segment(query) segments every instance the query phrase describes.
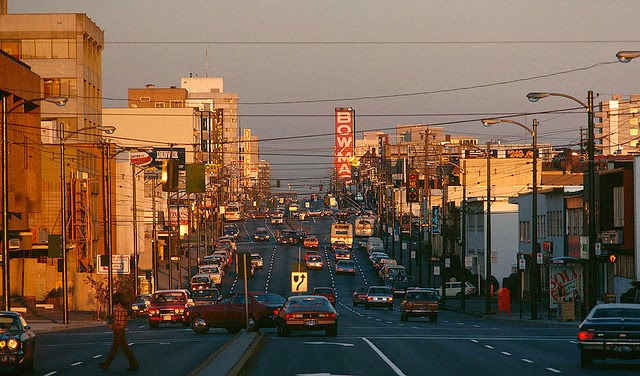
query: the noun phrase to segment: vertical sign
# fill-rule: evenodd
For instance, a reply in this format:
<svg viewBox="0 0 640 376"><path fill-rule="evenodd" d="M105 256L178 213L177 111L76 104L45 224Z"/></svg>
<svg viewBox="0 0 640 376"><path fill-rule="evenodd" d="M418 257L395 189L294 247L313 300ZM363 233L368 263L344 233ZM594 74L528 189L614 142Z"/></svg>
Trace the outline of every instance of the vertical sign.
<svg viewBox="0 0 640 376"><path fill-rule="evenodd" d="M346 181L351 180L351 166L349 161L353 155L354 151L354 139L355 117L355 111L351 108L335 108L336 133L335 152L335 157L334 161L336 170L336 174L339 179Z"/></svg>

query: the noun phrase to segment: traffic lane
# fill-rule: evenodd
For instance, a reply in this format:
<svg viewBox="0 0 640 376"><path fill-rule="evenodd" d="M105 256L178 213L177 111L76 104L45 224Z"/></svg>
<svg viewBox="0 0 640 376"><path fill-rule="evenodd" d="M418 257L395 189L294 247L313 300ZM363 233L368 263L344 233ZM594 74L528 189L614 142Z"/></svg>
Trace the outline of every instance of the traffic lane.
<svg viewBox="0 0 640 376"><path fill-rule="evenodd" d="M377 375L384 376L397 374L388 368L383 360L375 354L369 346L358 337L341 338L339 328L338 337L325 337L322 332L294 332L289 337L267 336L260 352L252 362L246 375L261 375L268 374L281 375L328 374L339 375ZM296 356L288 356L284 362L281 354L291 354Z"/></svg>
<svg viewBox="0 0 640 376"><path fill-rule="evenodd" d="M145 375L182 375L187 374L233 337L225 331L213 331L205 335L197 335L191 330L176 326L161 327L157 330L148 330L148 325L144 319L131 320L127 332L127 339L142 368L137 373ZM38 345L34 373L46 375L60 374L79 375L94 374L99 371L97 363L103 361L110 348L113 335L105 326L99 328L38 335ZM123 354L118 354L109 369L110 374L125 373L128 364Z"/></svg>

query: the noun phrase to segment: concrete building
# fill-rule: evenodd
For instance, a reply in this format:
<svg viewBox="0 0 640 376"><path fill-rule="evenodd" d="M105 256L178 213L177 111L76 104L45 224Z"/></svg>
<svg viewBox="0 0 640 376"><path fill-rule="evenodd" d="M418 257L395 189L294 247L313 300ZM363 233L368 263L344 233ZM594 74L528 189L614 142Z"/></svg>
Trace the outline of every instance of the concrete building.
<svg viewBox="0 0 640 376"><path fill-rule="evenodd" d="M639 149L640 131L640 127L639 123L640 117L638 113L640 106L640 94L632 94L628 100L625 100L623 95L617 94L613 94L611 100L600 102L599 109L595 115L601 122L595 124L596 148L597 154L606 155L624 155L638 153Z"/></svg>

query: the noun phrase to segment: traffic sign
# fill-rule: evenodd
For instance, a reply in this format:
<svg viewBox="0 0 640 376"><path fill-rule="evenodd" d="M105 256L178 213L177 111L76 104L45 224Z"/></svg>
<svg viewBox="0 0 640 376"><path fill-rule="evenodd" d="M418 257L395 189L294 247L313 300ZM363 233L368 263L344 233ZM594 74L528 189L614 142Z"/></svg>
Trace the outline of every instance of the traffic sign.
<svg viewBox="0 0 640 376"><path fill-rule="evenodd" d="M536 260L537 264L542 265L543 263L543 254L539 252L537 253L536 254Z"/></svg>
<svg viewBox="0 0 640 376"><path fill-rule="evenodd" d="M295 293L296 292L307 292L308 287L307 286L308 279L307 274L306 272L292 272L291 275L291 291Z"/></svg>
<svg viewBox="0 0 640 376"><path fill-rule="evenodd" d="M595 254L596 256L600 256L602 255L602 251L601 244L600 242L596 242L595 245Z"/></svg>
<svg viewBox="0 0 640 376"><path fill-rule="evenodd" d="M526 262L525 258L519 258L518 261L518 268L521 270L525 270L526 268Z"/></svg>

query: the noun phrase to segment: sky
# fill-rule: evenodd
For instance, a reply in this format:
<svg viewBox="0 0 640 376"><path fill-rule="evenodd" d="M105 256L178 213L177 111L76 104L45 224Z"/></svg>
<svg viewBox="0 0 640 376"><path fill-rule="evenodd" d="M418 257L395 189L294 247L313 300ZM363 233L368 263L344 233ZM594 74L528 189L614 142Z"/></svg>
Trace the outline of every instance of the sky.
<svg viewBox="0 0 640 376"><path fill-rule="evenodd" d="M180 76L224 77L225 91L239 93L239 125L260 138L260 157L272 163L272 178L302 186L328 184L331 173L334 138L334 107L355 108L357 139L363 130L394 133L395 124L426 124L441 127L450 135L475 137L482 143L489 141L531 143L531 135L513 124L498 124L486 129L479 119L501 117L530 125L535 117L539 123L538 142L578 148L581 128L586 128L587 113L573 100L555 97L530 104L525 95L533 91L565 93L585 102L589 89L597 95L595 102L611 99L612 94L629 95L640 92L640 59L627 64L618 63L615 54L621 50L640 50L638 23L640 0L399 0L389 1L367 0L264 0L260 1L172 0L9 0L9 13L85 13L106 33L103 55L103 107L126 107L127 89L152 83L159 87L180 86ZM544 113L552 110L566 110L559 113Z"/></svg>

